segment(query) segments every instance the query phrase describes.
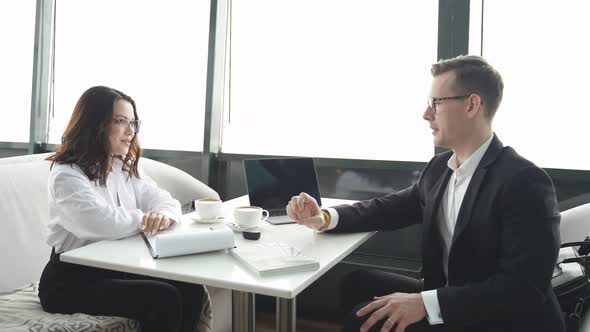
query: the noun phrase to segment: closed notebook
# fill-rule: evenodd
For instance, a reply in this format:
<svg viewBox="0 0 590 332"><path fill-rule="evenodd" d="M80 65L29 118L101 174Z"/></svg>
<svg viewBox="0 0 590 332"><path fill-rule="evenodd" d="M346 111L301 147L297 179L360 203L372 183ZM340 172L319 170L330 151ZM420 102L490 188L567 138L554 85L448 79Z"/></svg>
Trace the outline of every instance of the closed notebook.
<svg viewBox="0 0 590 332"><path fill-rule="evenodd" d="M199 253L220 250L230 248L234 246L234 233L230 228L224 225L191 225L181 224L168 230L162 231L150 236L142 235L148 247L153 258L160 258L183 255Z"/></svg>
<svg viewBox="0 0 590 332"><path fill-rule="evenodd" d="M305 255L298 249L283 243L268 243L264 244L256 244L244 246L239 246L229 251L234 257L260 276L266 276L278 273L295 272L317 270L320 266L318 261Z"/></svg>

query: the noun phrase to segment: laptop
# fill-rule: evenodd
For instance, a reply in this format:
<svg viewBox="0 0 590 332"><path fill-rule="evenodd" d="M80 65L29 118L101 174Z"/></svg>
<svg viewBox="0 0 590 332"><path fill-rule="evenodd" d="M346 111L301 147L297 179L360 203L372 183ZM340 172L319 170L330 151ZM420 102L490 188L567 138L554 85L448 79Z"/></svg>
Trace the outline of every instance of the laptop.
<svg viewBox="0 0 590 332"><path fill-rule="evenodd" d="M287 216L286 207L292 197L304 192L315 198L321 207L321 201L318 181L313 158L286 158L284 159L248 159L244 160L244 165L245 175L250 204L253 206L258 206L269 211L269 215L268 222L272 224L282 224L296 222Z"/></svg>

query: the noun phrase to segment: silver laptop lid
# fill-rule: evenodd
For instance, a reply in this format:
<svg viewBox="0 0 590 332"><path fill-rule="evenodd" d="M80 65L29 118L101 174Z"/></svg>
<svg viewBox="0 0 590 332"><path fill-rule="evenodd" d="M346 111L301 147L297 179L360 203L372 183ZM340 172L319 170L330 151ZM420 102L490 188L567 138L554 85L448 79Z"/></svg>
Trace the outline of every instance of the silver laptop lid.
<svg viewBox="0 0 590 332"><path fill-rule="evenodd" d="M298 195L302 192L306 192L317 200L318 203L321 207L321 201L318 181L313 158L286 158L284 159L248 159L244 160L244 165L245 175L250 204L254 206L258 206L270 211L275 210L284 210L292 196Z"/></svg>

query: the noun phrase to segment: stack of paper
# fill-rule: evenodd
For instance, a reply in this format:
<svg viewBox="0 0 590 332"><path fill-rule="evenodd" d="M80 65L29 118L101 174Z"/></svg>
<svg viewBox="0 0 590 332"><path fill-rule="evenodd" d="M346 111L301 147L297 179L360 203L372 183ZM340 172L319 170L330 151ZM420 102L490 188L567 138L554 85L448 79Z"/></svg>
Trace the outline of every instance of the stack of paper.
<svg viewBox="0 0 590 332"><path fill-rule="evenodd" d="M193 226L179 225L173 228L156 233L155 235L149 236L142 234L153 258L159 258L198 253L225 249L234 247L234 235L233 231L224 225L202 226Z"/></svg>
<svg viewBox="0 0 590 332"><path fill-rule="evenodd" d="M249 268L260 276L265 276L282 272L292 272L307 271L319 269L319 261L304 255L300 250L292 246L282 243L267 243L265 244L256 244L240 246L229 251L230 253Z"/></svg>

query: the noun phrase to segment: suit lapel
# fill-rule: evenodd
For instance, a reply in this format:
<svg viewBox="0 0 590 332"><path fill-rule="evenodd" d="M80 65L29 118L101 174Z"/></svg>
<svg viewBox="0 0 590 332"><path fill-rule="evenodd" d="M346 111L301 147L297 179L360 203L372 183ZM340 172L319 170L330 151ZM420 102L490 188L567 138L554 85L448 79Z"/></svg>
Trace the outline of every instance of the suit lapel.
<svg viewBox="0 0 590 332"><path fill-rule="evenodd" d="M434 184L426 194L426 198L423 224L422 254L425 285L426 289L432 289L441 286L445 284L441 257L442 253L441 238L437 221L438 216L437 212L452 172L445 164L443 170Z"/></svg>
<svg viewBox="0 0 590 332"><path fill-rule="evenodd" d="M494 162L500 153L503 147L503 145L495 134L491 143L476 169L471 179L460 207L451 244L451 248L471 220L473 209L489 166Z"/></svg>
<svg viewBox="0 0 590 332"><path fill-rule="evenodd" d="M458 237L465 228L470 220L475 202L483 181L487 172L487 169L481 169L478 167L473 175L469 184L461 205L457 219L453 235L453 238L451 244L451 248L454 243Z"/></svg>
<svg viewBox="0 0 590 332"><path fill-rule="evenodd" d="M445 166L445 171L441 175L427 196L431 200L426 204L425 221L425 225L426 229L430 232L433 227L437 227L437 224L433 222L436 218L436 210L437 212L442 197L449 181L450 176L452 175L452 170Z"/></svg>

